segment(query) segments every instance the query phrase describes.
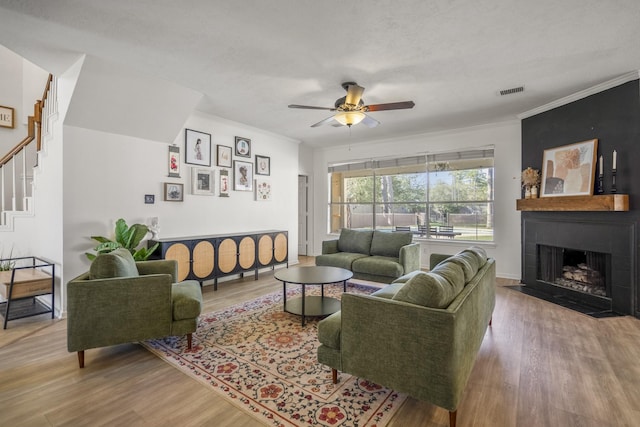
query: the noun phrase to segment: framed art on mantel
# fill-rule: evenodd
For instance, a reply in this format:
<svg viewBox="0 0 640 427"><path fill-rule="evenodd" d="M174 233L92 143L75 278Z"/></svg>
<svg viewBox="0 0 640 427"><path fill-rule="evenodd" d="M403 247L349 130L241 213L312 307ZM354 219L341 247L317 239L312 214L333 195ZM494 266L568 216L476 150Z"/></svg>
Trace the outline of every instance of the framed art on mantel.
<svg viewBox="0 0 640 427"><path fill-rule="evenodd" d="M542 180L541 197L556 197L582 195L592 195L594 186L598 138L577 143L544 150Z"/></svg>
<svg viewBox="0 0 640 427"><path fill-rule="evenodd" d="M185 162L189 164L193 164L207 167L211 166L211 135L209 134L189 129L185 129Z"/></svg>

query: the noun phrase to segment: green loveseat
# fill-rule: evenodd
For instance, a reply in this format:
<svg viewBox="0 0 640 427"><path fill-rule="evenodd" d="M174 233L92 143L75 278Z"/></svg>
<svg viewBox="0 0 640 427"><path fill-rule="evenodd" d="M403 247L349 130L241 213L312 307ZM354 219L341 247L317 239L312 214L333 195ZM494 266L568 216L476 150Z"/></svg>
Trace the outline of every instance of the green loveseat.
<svg viewBox="0 0 640 427"><path fill-rule="evenodd" d="M412 243L413 234L405 232L389 232L366 230L354 230L342 229L338 239L323 241L322 246L322 254L316 257L316 266L331 266L343 268L352 271L355 279L367 280L384 283L388 283L410 272L420 270L420 243Z"/></svg>
<svg viewBox="0 0 640 427"><path fill-rule="evenodd" d="M337 383L337 370L352 374L447 409L450 413L450 426L455 427L457 409L491 318L495 303L495 261L487 256L483 249L471 247L453 256L431 255L431 272L414 272L400 278L388 286L370 295L343 294L341 310L321 321L318 326L318 338L321 344L317 352L318 361L332 368L333 381Z"/></svg>
<svg viewBox="0 0 640 427"><path fill-rule="evenodd" d="M202 307L202 296L199 283L192 280L176 283L177 271L177 262L173 260L143 261L135 262L128 250L121 248L109 253L99 255L93 262L89 271L70 281L67 286L67 346L69 352L77 352L80 368L84 368L84 350L89 349L170 336L187 335L187 346L191 349L192 333L196 330L198 320Z"/></svg>

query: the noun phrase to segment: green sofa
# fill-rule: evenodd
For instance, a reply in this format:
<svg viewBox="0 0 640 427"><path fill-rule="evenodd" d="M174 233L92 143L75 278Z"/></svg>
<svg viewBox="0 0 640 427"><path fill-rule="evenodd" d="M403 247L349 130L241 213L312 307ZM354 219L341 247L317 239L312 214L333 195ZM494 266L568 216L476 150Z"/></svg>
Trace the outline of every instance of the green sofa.
<svg viewBox="0 0 640 427"><path fill-rule="evenodd" d="M453 256L433 255L430 260L431 268L429 272L414 272L404 276L371 295L342 294L341 310L321 321L318 326L318 338L321 344L317 352L318 361L332 368L333 381L337 383L337 370L348 373L407 394L419 400L424 400L449 410L451 427L455 426L457 409L491 318L495 303L495 261L487 256L482 248L470 247Z"/></svg>
<svg viewBox="0 0 640 427"><path fill-rule="evenodd" d="M316 256L316 266L331 266L343 268L352 271L354 278L384 283L388 283L410 272L420 270L420 243L412 243L413 233L401 232L390 232L366 230L354 230L342 229L338 239L323 241L322 246L322 255Z"/></svg>
<svg viewBox="0 0 640 427"><path fill-rule="evenodd" d="M127 249L121 248L112 252L99 255L93 262L89 271L70 281L67 286L67 346L69 352L77 352L80 368L84 368L84 350L169 336L187 335L187 348L191 348L192 334L196 329L202 306L202 296L199 283L192 280L176 283L177 265L176 260L135 261Z"/></svg>

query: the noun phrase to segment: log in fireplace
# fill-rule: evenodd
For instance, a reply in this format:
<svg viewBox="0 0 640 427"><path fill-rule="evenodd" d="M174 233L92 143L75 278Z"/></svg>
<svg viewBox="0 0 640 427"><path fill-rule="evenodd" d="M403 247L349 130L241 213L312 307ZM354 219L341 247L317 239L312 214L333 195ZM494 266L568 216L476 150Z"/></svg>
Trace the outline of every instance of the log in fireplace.
<svg viewBox="0 0 640 427"><path fill-rule="evenodd" d="M606 270L610 270L610 254L590 251L583 251L538 244L538 279L544 282L591 295L610 298L611 294L607 279L609 275Z"/></svg>

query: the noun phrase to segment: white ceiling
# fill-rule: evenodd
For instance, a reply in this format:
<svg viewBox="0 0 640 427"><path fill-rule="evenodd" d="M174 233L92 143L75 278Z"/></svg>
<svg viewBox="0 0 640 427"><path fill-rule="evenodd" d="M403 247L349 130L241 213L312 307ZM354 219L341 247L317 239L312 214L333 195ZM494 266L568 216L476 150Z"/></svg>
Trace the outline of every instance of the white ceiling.
<svg viewBox="0 0 640 427"><path fill-rule="evenodd" d="M290 137L315 146L353 143L394 136L444 130L513 119L520 113L640 68L640 0L351 0L240 0L236 1L98 0L0 0L0 43L50 72L61 73L83 53L191 88L205 95L198 108L204 112ZM309 127L332 114L328 111L287 109L289 103L331 107L345 93L340 83L351 80L366 88L363 97L366 104L414 100L414 109L369 113L382 124L372 129L364 127ZM524 93L499 97L498 90L525 85Z"/></svg>

